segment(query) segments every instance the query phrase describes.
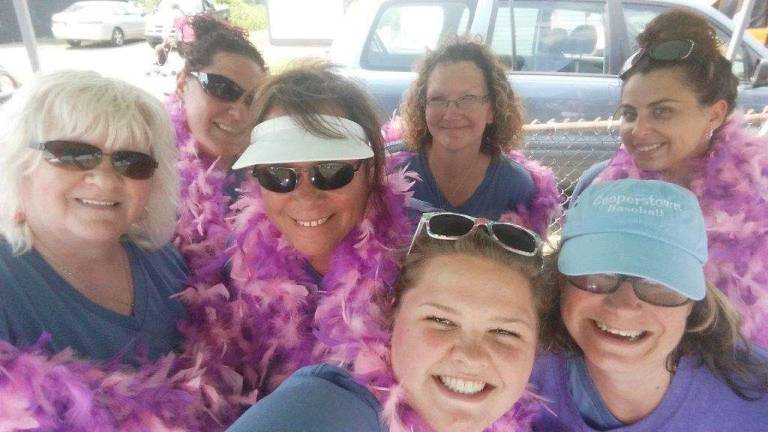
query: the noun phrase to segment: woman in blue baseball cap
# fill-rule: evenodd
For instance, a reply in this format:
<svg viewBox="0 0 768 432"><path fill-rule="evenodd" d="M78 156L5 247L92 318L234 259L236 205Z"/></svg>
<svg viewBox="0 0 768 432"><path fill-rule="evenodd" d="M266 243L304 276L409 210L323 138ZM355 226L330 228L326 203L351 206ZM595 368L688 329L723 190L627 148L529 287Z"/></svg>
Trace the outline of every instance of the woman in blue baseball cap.
<svg viewBox="0 0 768 432"><path fill-rule="evenodd" d="M535 425L545 431L729 431L763 431L768 423L768 368L763 357L754 353L739 331L739 317L722 292L706 283L703 268L708 256L704 220L695 194L674 184L653 180L620 180L593 185L584 191L567 215L560 251L551 263L556 276L543 323L547 351L537 361L532 380L542 397L551 401L552 412L542 412Z"/></svg>

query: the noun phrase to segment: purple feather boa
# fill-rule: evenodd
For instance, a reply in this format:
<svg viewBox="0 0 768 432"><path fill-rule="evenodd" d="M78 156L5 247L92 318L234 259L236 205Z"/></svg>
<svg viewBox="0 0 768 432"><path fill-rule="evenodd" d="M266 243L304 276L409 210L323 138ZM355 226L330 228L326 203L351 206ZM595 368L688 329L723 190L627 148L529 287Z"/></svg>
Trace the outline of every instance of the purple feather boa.
<svg viewBox="0 0 768 432"><path fill-rule="evenodd" d="M768 258L768 140L751 136L744 130L741 118L735 116L713 133L710 149L707 154L693 161L693 178L688 188L697 196L704 215L709 245L709 258L705 266L705 273L708 280L725 292L743 318L742 330L746 337L757 344L768 347ZM636 166L627 150L622 146L611 160L605 170L596 178L596 182L623 178L664 179L660 172L643 171Z"/></svg>
<svg viewBox="0 0 768 432"><path fill-rule="evenodd" d="M219 165L218 160L199 153L197 143L191 135L182 103L176 96L172 94L165 105L176 132L179 161L177 165L181 183L181 191L179 215L174 241L194 275L195 280L216 283L222 280L221 270L224 265L223 256L231 232L226 219L226 213L231 201L225 192L225 188L234 186L236 179L234 174L227 174L227 169Z"/></svg>

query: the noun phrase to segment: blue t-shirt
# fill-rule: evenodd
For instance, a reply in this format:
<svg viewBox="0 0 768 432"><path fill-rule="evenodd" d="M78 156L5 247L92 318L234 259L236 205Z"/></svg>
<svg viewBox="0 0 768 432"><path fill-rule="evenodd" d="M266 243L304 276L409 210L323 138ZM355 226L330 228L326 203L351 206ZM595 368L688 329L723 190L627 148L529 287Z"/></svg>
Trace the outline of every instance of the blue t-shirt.
<svg viewBox="0 0 768 432"><path fill-rule="evenodd" d="M130 363L135 361L138 347L154 359L175 349L181 337L176 327L178 321L185 317L185 309L179 300L169 298L182 289L186 268L177 249L170 244L156 251L148 252L130 242L122 243L128 255L133 280L135 304L133 317L122 315L92 302L73 287L46 262L40 254L33 249L19 256L14 256L6 242L0 240L0 338L20 347L35 343L44 331L52 336L48 348L55 352L71 347L81 356L92 359L111 360L117 354L122 354L121 360Z"/></svg>
<svg viewBox="0 0 768 432"><path fill-rule="evenodd" d="M513 210L521 203L528 203L532 198L534 191L534 184L531 174L521 165L503 155L492 159L486 171L485 177L469 199L460 206L456 207L450 204L440 191L438 186L429 168L426 152L419 152L412 157L407 164L408 169L419 174L421 181L417 181L413 186L415 207L422 212L433 211L448 211L496 220L504 213Z"/></svg>
<svg viewBox="0 0 768 432"><path fill-rule="evenodd" d="M226 432L386 432L379 420L380 405L376 399L366 388L355 381L346 370L325 364L305 366L296 371L273 392L249 408Z"/></svg>

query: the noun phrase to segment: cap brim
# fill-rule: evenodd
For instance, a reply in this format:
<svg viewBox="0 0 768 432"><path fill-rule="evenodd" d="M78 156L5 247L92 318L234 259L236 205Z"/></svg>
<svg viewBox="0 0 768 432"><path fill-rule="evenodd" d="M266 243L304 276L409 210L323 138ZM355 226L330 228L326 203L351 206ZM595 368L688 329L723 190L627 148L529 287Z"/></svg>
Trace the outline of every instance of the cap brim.
<svg viewBox="0 0 768 432"><path fill-rule="evenodd" d="M654 280L693 300L702 300L705 295L705 281L702 263L691 254L682 249L652 238L624 232L620 233L607 232L581 235L567 239L561 247L557 266L562 274L573 276L604 273L624 274Z"/></svg>
<svg viewBox="0 0 768 432"><path fill-rule="evenodd" d="M309 162L339 160L355 160L368 159L374 156L373 151L367 142L362 128L351 120L330 116L321 116L332 128L344 134L341 138L324 137L315 135L304 129L288 116L284 116L269 120L259 125L254 129L251 140L252 142L234 164L232 169L238 169L254 165Z"/></svg>

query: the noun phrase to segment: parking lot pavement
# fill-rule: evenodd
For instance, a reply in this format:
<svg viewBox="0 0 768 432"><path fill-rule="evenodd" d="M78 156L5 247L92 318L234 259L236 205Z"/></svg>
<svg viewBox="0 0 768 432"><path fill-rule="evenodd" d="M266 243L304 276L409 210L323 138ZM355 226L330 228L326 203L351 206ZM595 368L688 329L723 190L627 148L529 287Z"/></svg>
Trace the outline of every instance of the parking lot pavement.
<svg viewBox="0 0 768 432"><path fill-rule="evenodd" d="M41 71L50 71L62 69L83 69L96 71L104 75L119 78L138 86L163 99L166 94L174 91L176 72L182 67L182 61L177 53L172 53L164 67L153 66L154 50L144 41L131 41L120 47L113 47L108 44L91 44L85 43L80 47L69 47L65 42L52 39L38 39L38 53ZM253 37L254 42L260 50L273 71L278 70L293 59L305 56L321 57L327 55L327 48L317 47L284 47L270 45L264 33ZM0 63L22 84L32 78L33 74L24 45L20 43L0 45Z"/></svg>

